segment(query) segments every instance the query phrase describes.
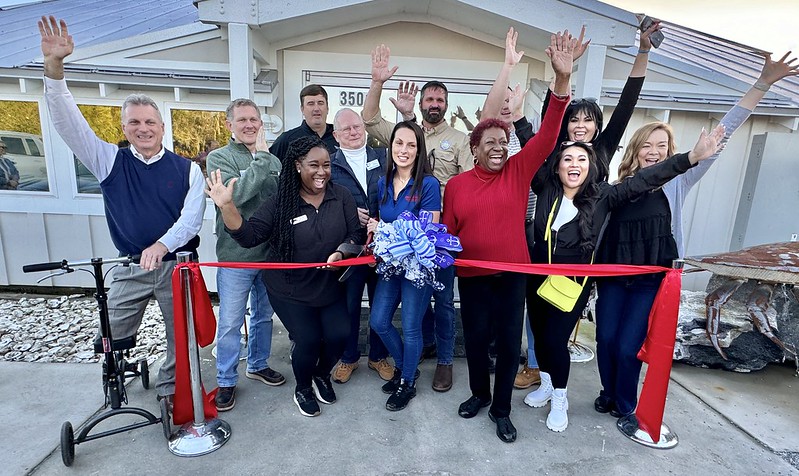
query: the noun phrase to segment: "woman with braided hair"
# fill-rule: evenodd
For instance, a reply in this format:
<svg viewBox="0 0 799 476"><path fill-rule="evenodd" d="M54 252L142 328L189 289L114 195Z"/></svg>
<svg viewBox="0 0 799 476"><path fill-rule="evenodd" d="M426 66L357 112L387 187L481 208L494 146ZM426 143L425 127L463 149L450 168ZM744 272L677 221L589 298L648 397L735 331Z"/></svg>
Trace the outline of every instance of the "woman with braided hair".
<svg viewBox="0 0 799 476"><path fill-rule="evenodd" d="M208 176L208 194L221 211L226 230L242 247L252 247L265 242L269 243L265 262L332 263L345 258L346 251L339 251L343 243L356 243L360 227L355 201L347 189L330 182L330 158L323 142L316 135L293 140L283 160L278 193L264 202L248 221L244 221L232 201L233 179L225 187L218 170ZM317 416L320 412L318 401L331 405L337 399L330 380L330 373L343 351L350 328L343 287L333 265L325 269L265 270L264 278L270 302L296 344L291 359L296 382L294 400L303 416Z"/></svg>

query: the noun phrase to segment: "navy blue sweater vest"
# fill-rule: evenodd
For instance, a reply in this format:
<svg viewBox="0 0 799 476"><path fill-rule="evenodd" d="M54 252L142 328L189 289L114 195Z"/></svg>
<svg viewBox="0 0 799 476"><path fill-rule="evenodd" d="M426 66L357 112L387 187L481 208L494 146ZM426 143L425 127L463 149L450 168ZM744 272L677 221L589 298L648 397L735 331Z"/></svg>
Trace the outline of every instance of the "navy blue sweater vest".
<svg viewBox="0 0 799 476"><path fill-rule="evenodd" d="M111 172L101 184L107 221L112 240L121 255L137 255L153 244L167 232L179 218L189 186L189 174L191 162L167 150L161 159L151 164L146 164L136 158L128 148L121 148L117 154ZM196 253L200 238L196 236L175 251L191 251ZM173 251L164 257L164 261L176 259Z"/></svg>

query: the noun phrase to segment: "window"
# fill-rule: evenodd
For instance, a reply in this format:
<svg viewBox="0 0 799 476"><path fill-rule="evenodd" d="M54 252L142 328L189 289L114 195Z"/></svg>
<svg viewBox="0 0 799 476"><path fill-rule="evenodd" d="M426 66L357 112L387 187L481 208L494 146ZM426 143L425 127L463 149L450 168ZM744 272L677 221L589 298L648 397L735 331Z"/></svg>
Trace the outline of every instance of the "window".
<svg viewBox="0 0 799 476"><path fill-rule="evenodd" d="M39 115L38 103L27 101L16 101L0 100L0 190L49 191L47 169L41 133L41 126Z"/></svg>
<svg viewBox="0 0 799 476"><path fill-rule="evenodd" d="M199 164L204 175L206 174L205 159L209 152L219 147L227 144L230 134L225 125L226 116L224 111L212 111L181 109L173 109L171 113L172 125L173 147L176 154L191 159Z"/></svg>

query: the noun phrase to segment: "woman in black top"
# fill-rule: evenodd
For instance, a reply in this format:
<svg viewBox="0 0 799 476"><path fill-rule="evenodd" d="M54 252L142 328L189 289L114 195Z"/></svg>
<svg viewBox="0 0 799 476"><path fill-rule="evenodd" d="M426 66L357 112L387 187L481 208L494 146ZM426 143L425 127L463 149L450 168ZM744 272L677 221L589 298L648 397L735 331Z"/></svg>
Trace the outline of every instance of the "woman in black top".
<svg viewBox="0 0 799 476"><path fill-rule="evenodd" d="M594 152L589 145L577 142L564 144L546 170L545 180L534 191L538 197L538 204L534 220L535 243L531 257L532 263L547 263L551 252L551 262L562 264L587 264L593 261L595 247L600 238L603 225L611 210L665 183L716 152L724 130L721 126L708 135L704 131L693 151L686 154L678 154L615 185L597 181L598 174ZM564 431L568 425L568 402L566 393L570 363L568 339L588 300L591 280L585 285L572 311L564 312L544 300L536 293L546 277L531 275L528 279L528 303L536 346L536 355L540 368L541 386L524 398L525 404L534 407L541 407L552 401L551 409L546 421L547 427L556 432Z"/></svg>
<svg viewBox="0 0 799 476"><path fill-rule="evenodd" d="M333 263L346 257L337 248L343 243L354 243L361 229L354 200L348 189L330 182L330 158L323 142L316 135L293 140L283 161L278 193L267 201L245 222L232 202L233 179L225 186L218 171L207 178L209 189L208 194L219 208L227 231L241 246L250 247L266 242L270 244L265 262ZM296 344L291 359L296 381L294 400L303 416L316 416L321 412L317 400L330 405L337 400L330 379L330 373L343 351L350 330L343 285L337 281L338 273L316 269L265 270L264 277L270 302Z"/></svg>

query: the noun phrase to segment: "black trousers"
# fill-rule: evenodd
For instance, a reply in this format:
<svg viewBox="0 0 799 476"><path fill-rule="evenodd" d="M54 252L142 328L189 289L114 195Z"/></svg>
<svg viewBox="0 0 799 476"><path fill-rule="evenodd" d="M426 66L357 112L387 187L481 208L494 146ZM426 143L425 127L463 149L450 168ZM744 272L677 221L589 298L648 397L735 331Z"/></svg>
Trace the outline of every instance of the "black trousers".
<svg viewBox="0 0 799 476"><path fill-rule="evenodd" d="M296 382L296 391L311 387L312 376L328 376L342 354L350 331L349 318L344 294L331 304L321 307L316 307L281 298L272 293L268 293L271 305L295 342L295 346L292 356L292 366Z"/></svg>
<svg viewBox="0 0 799 476"><path fill-rule="evenodd" d="M492 324L495 329L497 355L493 396L491 412L495 417L504 417L510 415L513 384L519 363L519 350L521 343L526 279L524 275L513 273L501 273L482 277L459 278L459 287L464 339L469 375L469 383L472 394L485 401L492 397L488 364L488 353Z"/></svg>
<svg viewBox="0 0 799 476"><path fill-rule="evenodd" d="M567 387L570 368L570 355L568 349L569 339L588 301L593 280L589 279L573 310L567 313L556 308L538 296L537 291L547 276L530 275L528 279L527 294L531 328L533 332L535 343L535 354L541 371L550 374L554 388L563 389Z"/></svg>

